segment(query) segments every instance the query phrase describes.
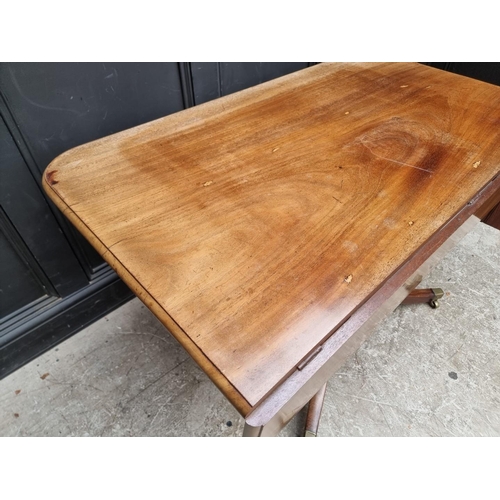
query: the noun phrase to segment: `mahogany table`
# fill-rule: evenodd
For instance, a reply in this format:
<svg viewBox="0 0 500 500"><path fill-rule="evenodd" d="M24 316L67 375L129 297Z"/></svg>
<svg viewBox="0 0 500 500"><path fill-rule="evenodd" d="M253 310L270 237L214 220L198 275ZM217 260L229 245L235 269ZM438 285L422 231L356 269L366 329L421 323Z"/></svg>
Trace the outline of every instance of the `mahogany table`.
<svg viewBox="0 0 500 500"><path fill-rule="evenodd" d="M315 395L351 352L357 349L375 323L394 309L428 272L429 266L460 235L469 230L475 218L471 216L490 202L500 189L500 87L413 63L322 64L72 149L55 159L45 171L43 185L52 200L187 351L246 420L245 435L274 435Z"/></svg>

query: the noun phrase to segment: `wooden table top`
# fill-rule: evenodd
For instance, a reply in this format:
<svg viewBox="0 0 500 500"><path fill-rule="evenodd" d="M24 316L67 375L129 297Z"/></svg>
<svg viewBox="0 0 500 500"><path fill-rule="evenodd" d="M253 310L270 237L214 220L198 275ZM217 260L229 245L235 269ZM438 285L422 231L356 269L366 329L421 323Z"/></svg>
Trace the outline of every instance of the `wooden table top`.
<svg viewBox="0 0 500 500"><path fill-rule="evenodd" d="M54 202L180 342L244 416L290 374L438 230L500 172L500 88L418 64L341 64L322 64L70 150L53 161L44 174L44 187Z"/></svg>

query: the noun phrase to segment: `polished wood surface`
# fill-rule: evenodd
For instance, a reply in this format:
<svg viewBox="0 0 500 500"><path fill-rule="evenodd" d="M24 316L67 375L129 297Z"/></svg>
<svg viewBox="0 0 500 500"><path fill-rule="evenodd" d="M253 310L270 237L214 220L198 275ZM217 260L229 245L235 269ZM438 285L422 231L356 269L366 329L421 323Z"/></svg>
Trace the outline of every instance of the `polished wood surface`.
<svg viewBox="0 0 500 500"><path fill-rule="evenodd" d="M500 172L498 133L500 122L500 88L416 64L322 64L74 149L58 157L46 170L43 183L50 197L190 353L244 416L307 358L406 261Z"/></svg>
<svg viewBox="0 0 500 500"><path fill-rule="evenodd" d="M401 305L407 305L424 303L428 303L436 297L436 296L433 290L434 289L426 288L424 289L415 289L402 301Z"/></svg>

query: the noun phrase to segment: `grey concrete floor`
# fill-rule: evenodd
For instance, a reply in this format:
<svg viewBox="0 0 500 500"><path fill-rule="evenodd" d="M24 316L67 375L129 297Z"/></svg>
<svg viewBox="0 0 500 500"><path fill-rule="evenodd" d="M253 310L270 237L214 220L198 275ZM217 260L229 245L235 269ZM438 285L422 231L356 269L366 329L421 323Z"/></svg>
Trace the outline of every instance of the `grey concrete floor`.
<svg viewBox="0 0 500 500"><path fill-rule="evenodd" d="M422 285L441 286L447 293L436 311L425 305L399 307L329 382L319 433L323 436L500 436L500 232L480 223L432 272ZM178 344L137 298L125 305L4 379L0 381L0 436L236 436L242 433L243 420ZM304 417L303 411L281 432L281 436L296 436L302 432Z"/></svg>

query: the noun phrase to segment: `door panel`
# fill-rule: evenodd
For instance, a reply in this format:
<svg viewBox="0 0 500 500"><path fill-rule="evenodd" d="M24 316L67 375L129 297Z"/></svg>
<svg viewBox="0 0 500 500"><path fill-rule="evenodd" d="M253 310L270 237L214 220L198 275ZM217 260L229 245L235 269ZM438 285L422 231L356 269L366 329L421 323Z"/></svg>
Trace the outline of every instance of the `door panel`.
<svg viewBox="0 0 500 500"><path fill-rule="evenodd" d="M0 204L12 225L34 258L43 268L45 274L52 284L55 293L61 296L66 296L87 285L88 281L75 255L61 231L42 193L41 188L36 182L23 159L2 118L0 120Z"/></svg>
<svg viewBox="0 0 500 500"><path fill-rule="evenodd" d="M230 94L238 91L293 72L306 68L310 63L291 62L291 63L282 62L270 63L255 62L243 63L234 62L224 63L201 63L193 62L191 65L195 103L200 104L222 96Z"/></svg>
<svg viewBox="0 0 500 500"><path fill-rule="evenodd" d="M15 122L37 166L39 175L56 156L73 147L183 109L183 103L177 63L2 63L0 67L0 87ZM58 214L58 221L71 243L87 275L87 280L95 279L97 273L104 265L103 261L87 242Z"/></svg>
<svg viewBox="0 0 500 500"><path fill-rule="evenodd" d="M441 69L476 79L497 85L500 85L500 62L487 63L475 62L431 62L426 64Z"/></svg>
<svg viewBox="0 0 500 500"><path fill-rule="evenodd" d="M307 67L307 63L299 63L294 62L290 63L221 63L221 77L222 87L221 89L222 95L227 95L264 82L296 71Z"/></svg>
<svg viewBox="0 0 500 500"><path fill-rule="evenodd" d="M26 256L29 252L19 237L16 238L14 228L10 226L8 219L0 207L0 324L15 312L40 299L47 296L47 291L42 284L33 268L32 262L29 262Z"/></svg>

